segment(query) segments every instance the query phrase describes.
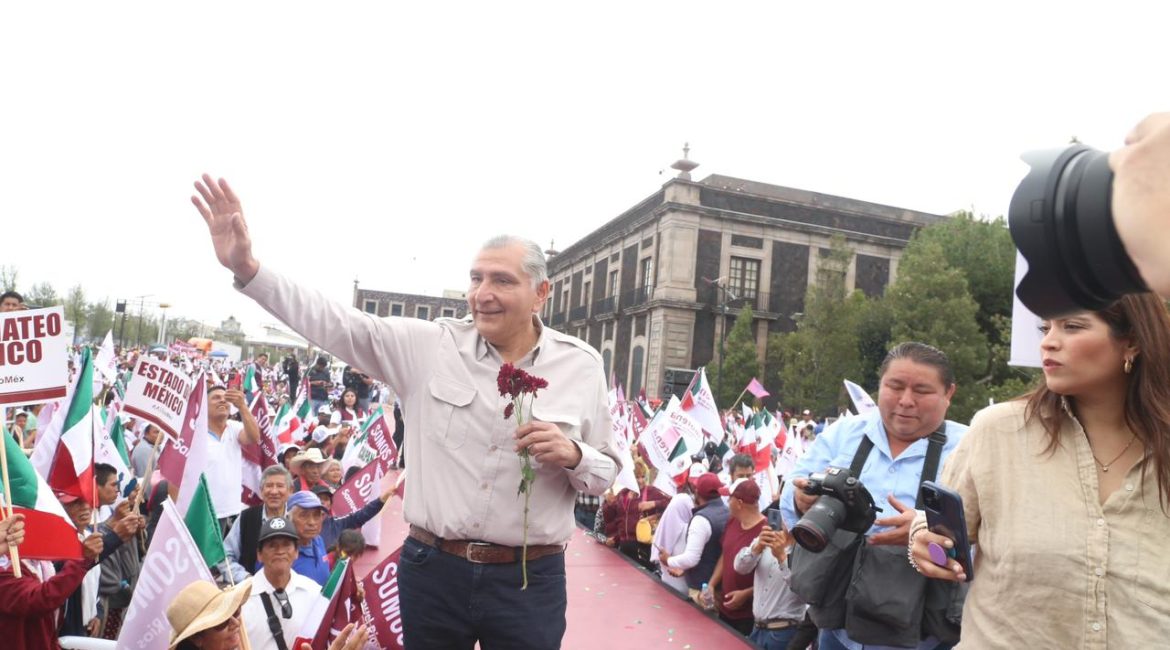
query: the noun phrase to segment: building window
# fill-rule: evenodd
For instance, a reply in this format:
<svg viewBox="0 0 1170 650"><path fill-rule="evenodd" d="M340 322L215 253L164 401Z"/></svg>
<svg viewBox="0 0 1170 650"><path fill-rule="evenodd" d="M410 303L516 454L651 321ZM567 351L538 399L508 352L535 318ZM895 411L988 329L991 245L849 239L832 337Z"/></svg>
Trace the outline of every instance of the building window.
<svg viewBox="0 0 1170 650"><path fill-rule="evenodd" d="M376 314L377 310L377 301L368 299L364 301L363 311L372 314Z"/></svg>
<svg viewBox="0 0 1170 650"><path fill-rule="evenodd" d="M631 372L631 376L629 386L629 395L635 396L639 394L643 385L642 381L644 361L644 348L641 346L635 346L632 351Z"/></svg>
<svg viewBox="0 0 1170 650"><path fill-rule="evenodd" d="M390 316L399 317L403 316L404 312L404 304L400 302L395 302L390 304Z"/></svg>
<svg viewBox="0 0 1170 650"><path fill-rule="evenodd" d="M730 262L730 284L728 288L740 298L749 299L754 299L758 292L760 269L760 260L736 257L731 257Z"/></svg>
<svg viewBox="0 0 1170 650"><path fill-rule="evenodd" d="M583 286L583 292L581 298L580 305L583 306L588 305L589 303L591 292L591 282L585 282Z"/></svg>
<svg viewBox="0 0 1170 650"><path fill-rule="evenodd" d="M617 296L619 291L619 271L612 271L610 274L609 291L608 296Z"/></svg>
<svg viewBox="0 0 1170 650"><path fill-rule="evenodd" d="M653 258L647 258L641 260L641 268L640 272L641 284L642 287L650 287L653 283Z"/></svg>
<svg viewBox="0 0 1170 650"><path fill-rule="evenodd" d="M416 317L420 319L426 320L430 320L430 307L425 305L416 305Z"/></svg>
<svg viewBox="0 0 1170 650"><path fill-rule="evenodd" d="M443 308L441 311L441 316L445 318L454 318L456 314L456 310L452 308Z"/></svg>
<svg viewBox="0 0 1170 650"><path fill-rule="evenodd" d="M561 304L563 311L568 311L570 308L570 292L567 288L563 291Z"/></svg>
<svg viewBox="0 0 1170 650"><path fill-rule="evenodd" d="M610 381L611 372L612 350L607 349L602 352L603 366L604 373L607 383Z"/></svg>

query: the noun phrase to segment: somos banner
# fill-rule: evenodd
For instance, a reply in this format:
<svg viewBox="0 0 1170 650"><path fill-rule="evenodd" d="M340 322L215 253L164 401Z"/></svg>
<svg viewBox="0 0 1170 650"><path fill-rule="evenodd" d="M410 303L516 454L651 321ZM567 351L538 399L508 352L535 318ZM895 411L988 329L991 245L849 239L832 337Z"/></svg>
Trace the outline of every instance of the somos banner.
<svg viewBox="0 0 1170 650"><path fill-rule="evenodd" d="M0 313L0 405L34 404L65 397L68 381L68 347L70 343L64 330L63 306L49 308Z"/></svg>
<svg viewBox="0 0 1170 650"><path fill-rule="evenodd" d="M362 604L364 616L372 638L376 638L378 645L385 650L401 650L403 646L403 632L400 609L400 600L397 581L398 567L402 549L400 546L368 574L362 581L365 598Z"/></svg>
<svg viewBox="0 0 1170 650"><path fill-rule="evenodd" d="M157 425L172 438L177 437L182 424L184 409L194 384L193 378L168 364L144 355L140 357L126 391L123 409L126 413L142 418Z"/></svg>

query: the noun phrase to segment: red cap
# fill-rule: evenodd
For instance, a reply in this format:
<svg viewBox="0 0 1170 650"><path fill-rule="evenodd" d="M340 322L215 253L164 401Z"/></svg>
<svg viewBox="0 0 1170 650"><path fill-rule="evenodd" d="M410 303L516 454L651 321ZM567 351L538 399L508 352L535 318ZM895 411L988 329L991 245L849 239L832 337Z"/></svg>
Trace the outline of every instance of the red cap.
<svg viewBox="0 0 1170 650"><path fill-rule="evenodd" d="M696 496L706 499L713 499L719 496L722 490L725 489L717 475L712 473L707 473L698 477L694 482Z"/></svg>
<svg viewBox="0 0 1170 650"><path fill-rule="evenodd" d="M747 503L758 503L760 496L760 489L758 484L752 479L740 479L731 488L729 496L737 498Z"/></svg>
<svg viewBox="0 0 1170 650"><path fill-rule="evenodd" d="M71 503L80 499L80 497L76 495L58 491L54 493L61 504L67 504Z"/></svg>

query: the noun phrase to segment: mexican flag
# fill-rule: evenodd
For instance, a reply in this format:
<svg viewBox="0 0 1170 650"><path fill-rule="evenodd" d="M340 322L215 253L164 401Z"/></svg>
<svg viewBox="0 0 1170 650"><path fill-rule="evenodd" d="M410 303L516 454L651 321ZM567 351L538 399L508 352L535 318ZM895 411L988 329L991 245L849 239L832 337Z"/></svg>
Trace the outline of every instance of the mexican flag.
<svg viewBox="0 0 1170 650"><path fill-rule="evenodd" d="M99 430L97 444L95 450L95 463L104 463L115 468L122 488L122 494L127 495L138 482L130 469L129 456L125 439L125 431L120 418L117 414L110 416L112 424L108 431L104 429ZM93 418L98 418L98 407L94 406Z"/></svg>
<svg viewBox="0 0 1170 650"><path fill-rule="evenodd" d="M53 490L76 496L96 507L94 464L95 439L102 430L100 415L93 408L93 378L94 368L90 350L85 347L80 356L80 371L75 389L67 406L59 440L48 474L48 483Z"/></svg>
<svg viewBox="0 0 1170 650"><path fill-rule="evenodd" d="M292 647L299 648L306 643L315 648L325 648L350 622L354 622L361 618L361 609L352 605L356 595L356 580L348 558L338 561L317 599L312 604L308 613L304 617L300 631Z"/></svg>
<svg viewBox="0 0 1170 650"><path fill-rule="evenodd" d="M245 394L245 398L248 403L251 403L254 395L260 391L260 385L255 375L255 364L248 364L242 383L242 389Z"/></svg>
<svg viewBox="0 0 1170 650"><path fill-rule="evenodd" d="M281 444L288 444L300 441L306 424L310 420L311 406L308 398L309 392L307 374L301 383L301 387L297 393L297 398L291 408L287 401L280 407L276 419L276 426L277 438Z"/></svg>
<svg viewBox="0 0 1170 650"><path fill-rule="evenodd" d="M705 373L705 368L700 368L694 376L690 385L681 402L681 409L686 412L696 421L700 424L707 439L718 442L724 438L724 430L718 408Z"/></svg>
<svg viewBox="0 0 1170 650"><path fill-rule="evenodd" d="M82 549L76 529L45 480L37 473L12 436L3 435L7 458L11 494L4 493L4 500L12 504L14 513L25 515L25 540L19 548L22 558L48 560L82 559ZM4 492L2 483L0 483L0 493Z"/></svg>

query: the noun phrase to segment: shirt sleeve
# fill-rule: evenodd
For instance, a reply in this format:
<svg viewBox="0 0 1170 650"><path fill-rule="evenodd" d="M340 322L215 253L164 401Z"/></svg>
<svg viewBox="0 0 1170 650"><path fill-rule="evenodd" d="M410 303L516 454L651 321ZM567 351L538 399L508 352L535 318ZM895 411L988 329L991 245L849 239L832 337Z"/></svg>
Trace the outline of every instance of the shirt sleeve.
<svg viewBox="0 0 1170 650"><path fill-rule="evenodd" d="M685 570L690 569L697 565L700 561L703 549L711 537L712 533L709 521L704 517L696 516L692 520L688 529L686 547L682 554L668 558L668 566Z"/></svg>
<svg viewBox="0 0 1170 650"><path fill-rule="evenodd" d="M616 451L610 443L612 428L604 377L598 372L598 381L592 395L587 399L581 423L580 440L573 440L582 453L581 460L575 468L565 470L574 490L594 496L602 495L614 482L621 468L621 462Z"/></svg>
<svg viewBox="0 0 1170 650"><path fill-rule="evenodd" d="M794 479L807 477L812 473L822 471L829 466L836 454L836 436L840 428L827 431L815 439L812 445L797 463L793 470L785 478L785 484L781 493L779 505L785 525L791 531L800 518L796 511L794 499L795 486Z"/></svg>
<svg viewBox="0 0 1170 650"><path fill-rule="evenodd" d="M943 485L957 492L962 498L965 521L968 529L968 540L970 544L978 543L977 534L981 518L979 495L975 480L975 466L980 455L979 451L980 441L988 436L984 431L988 425L978 414L972 421L970 428L944 462L941 479Z"/></svg>
<svg viewBox="0 0 1170 650"><path fill-rule="evenodd" d="M43 582L38 581L35 577L28 575L18 579L8 572L0 576L0 591L5 595L0 600L0 613L15 617L30 617L43 615L55 611L63 606L71 594L79 589L91 565L86 560L67 561L54 576Z"/></svg>
<svg viewBox="0 0 1170 650"><path fill-rule="evenodd" d="M229 562L238 562L240 555L241 524L243 517L241 512L241 516L237 517L224 540L225 554Z"/></svg>
<svg viewBox="0 0 1170 650"><path fill-rule="evenodd" d="M741 549L735 556L733 565L736 572L742 575L745 575L753 572L759 563L762 554L758 556L751 551L758 541L760 537L757 537L747 546ZM771 552L765 549L765 552Z"/></svg>
<svg viewBox="0 0 1170 650"><path fill-rule="evenodd" d="M357 364L374 378L387 382L405 397L427 383L419 381L419 368L432 368L441 331L440 326L430 321L410 318L393 319L392 323L329 299L321 292L303 287L262 265L257 274L245 286L235 285L239 290L315 345L339 357Z"/></svg>

